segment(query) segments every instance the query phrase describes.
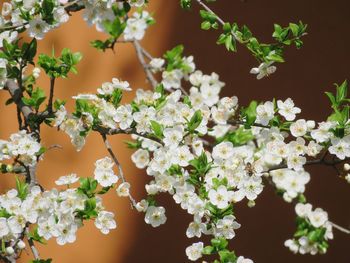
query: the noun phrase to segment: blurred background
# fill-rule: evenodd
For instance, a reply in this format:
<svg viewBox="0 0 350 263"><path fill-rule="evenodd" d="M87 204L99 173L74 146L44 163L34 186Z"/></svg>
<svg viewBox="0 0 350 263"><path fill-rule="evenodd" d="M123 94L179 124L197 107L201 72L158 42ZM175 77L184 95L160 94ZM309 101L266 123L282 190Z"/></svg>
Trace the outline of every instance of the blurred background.
<svg viewBox="0 0 350 263"><path fill-rule="evenodd" d="M223 46L216 46L217 32L207 32L200 30L199 8L194 4L192 12L181 11L177 0L152 0L149 9L155 16L158 23L149 29L142 43L151 54L156 57L178 44L184 44L186 55L193 54L198 68L206 73L217 72L226 85L222 94L227 96L238 95L241 106L253 99L262 100L293 98L296 105L303 110L300 117L320 121L325 119L330 111L329 103L323 92L333 90L333 83L339 83L349 77L350 41L350 4L348 0L321 1L317 0L264 0L221 0L211 5L218 14L228 21L246 24L261 41L270 42L274 22L283 25L301 20L309 25L304 47L297 52L293 47L286 51L286 63L278 66L277 73L258 82L249 72L250 68L256 65L256 61L242 46L236 54L226 52ZM165 194L159 202L167 208L168 223L155 229L143 222L143 215L131 210L127 199L118 198L113 191L105 200L106 208L116 214L118 228L105 237L90 223L78 231L76 243L60 247L52 240L45 246L40 246L42 258L53 258L56 263L90 263L187 262L184 249L194 241L186 238L185 231L191 219ZM242 226L230 244L237 254L251 258L258 263L285 262L326 263L330 262L349 263L350 236L335 230L335 240L331 241L328 254L320 256L297 256L290 253L282 243L294 234L294 207L286 203L267 186L254 208L248 208L242 203L237 208L237 217ZM115 53L109 51L102 53L90 47L89 41L105 37L86 25L79 14L74 14L69 22L57 30L50 32L44 40L39 42L40 52L50 54L53 46L57 54L65 47L82 52L84 57L78 68L78 75L71 75L68 80L58 80L56 87L56 98L67 99L80 92L93 92L104 82L116 77L129 81L134 90L138 88L149 88L142 70L138 63L133 47L124 44L117 46ZM64 149L53 149L45 154L45 160L39 164L38 175L40 181L45 188L53 187L56 178L73 172L84 177L93 175L94 161L108 155L101 139L93 134L89 136L86 145L80 153L76 152L65 134L48 128L43 128L43 143L47 146L59 143ZM328 167L310 167L312 179L306 190L307 199L316 206L327 210L332 221L350 228L350 187ZM149 180L144 172L135 168L130 160L131 151L124 146L125 135L109 138L124 167L127 179L131 182L134 197L141 199L145 195L144 184ZM17 130L14 106L3 106L9 96L4 92L0 92L0 138L4 139ZM13 177L2 175L6 180L1 182L1 191L13 186ZM48 89L48 79L42 77L39 82L40 87ZM131 92L124 98L127 102L134 96ZM24 256L21 262L28 262L29 257ZM70 101L68 108L73 106Z"/></svg>

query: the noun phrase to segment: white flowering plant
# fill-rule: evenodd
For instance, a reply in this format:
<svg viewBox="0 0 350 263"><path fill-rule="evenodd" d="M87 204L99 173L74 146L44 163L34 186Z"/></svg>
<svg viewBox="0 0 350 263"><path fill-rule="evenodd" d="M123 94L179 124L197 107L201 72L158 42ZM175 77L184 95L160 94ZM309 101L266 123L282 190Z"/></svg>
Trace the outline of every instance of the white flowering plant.
<svg viewBox="0 0 350 263"><path fill-rule="evenodd" d="M3 262L15 262L29 245L36 263L51 262L51 259L42 259L35 245L53 238L61 245L75 242L77 232L86 220L93 220L95 225L105 235L117 227L113 213L105 210L103 203L104 194L114 189L119 197L128 197L132 208L145 215L145 222L153 227L158 227L167 222L166 211L157 201L159 193L169 193L180 207L193 217L186 231L187 238L212 237L209 244L199 241L187 247L185 253L190 261L196 261L208 256L217 258L214 263L249 263L253 260L235 254L229 245L241 226L234 208L237 202L245 202L252 208L265 187L271 187L287 202L295 205L297 229L293 236L284 243L293 253L310 254L326 253L334 229L350 234L350 231L332 222L327 212L320 208L313 209L304 195L305 189L311 178L305 167L316 164L334 167L345 181L350 182L350 134L348 86L346 81L336 87L335 93L327 92L333 112L321 123L296 117L301 111L290 98L263 102L252 101L246 106L239 105L237 97L219 97L225 85L216 73L206 74L196 68L193 56L184 56L184 47L180 45L168 51L161 57L153 57L140 43L147 29L156 22L147 10L147 0L12 0L3 2L0 19L0 89L10 95L7 104L16 104L19 130L11 135L9 139L0 141L0 172L13 174L17 186L0 195L0 257ZM106 40L91 40L91 46L106 53L120 43L130 43L134 47L151 89L137 89L135 98L129 103L122 103L123 93L132 91L129 83L116 78L102 84L94 94L79 94L73 97L75 108L71 113L67 111L64 100L55 97L55 80L77 72L76 66L82 58L81 53L63 49L60 55L37 54L37 40L44 39L46 33L69 21L70 16L82 9L84 20L106 34ZM274 43L262 44L253 35L248 27L226 22L211 10L206 0L180 0L181 7L189 10L195 2L201 9L202 29L221 31L217 43L225 45L227 51L237 51L237 43L245 46L258 61L258 65L249 71L260 79L275 72L277 63L284 62L283 51L287 46L294 45L299 49L302 45L302 38L306 33L306 25L291 23L286 27L275 24L273 33ZM43 189L36 177L36 168L43 159L47 149L41 139L40 128L44 124L67 134L78 151L83 148L89 134L96 133L100 135L109 155L95 162L94 177L81 178L75 174L61 176L56 182L58 189ZM130 184L126 179L121 165L107 138L128 133L133 140L127 142L128 147L135 150L131 157L137 168L145 170L151 180L145 185L147 196L138 201L133 198ZM50 79L49 94L35 85L42 70ZM29 34L30 41L22 40L21 34Z"/></svg>

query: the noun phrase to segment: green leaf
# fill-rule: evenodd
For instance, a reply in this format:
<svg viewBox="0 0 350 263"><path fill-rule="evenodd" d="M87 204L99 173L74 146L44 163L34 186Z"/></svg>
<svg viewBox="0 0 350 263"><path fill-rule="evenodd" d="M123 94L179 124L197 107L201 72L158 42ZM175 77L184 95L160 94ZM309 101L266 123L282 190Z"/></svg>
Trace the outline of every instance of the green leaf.
<svg viewBox="0 0 350 263"><path fill-rule="evenodd" d="M191 7L191 3L192 5L191 0L181 0L180 3L181 7L186 10L189 10Z"/></svg>
<svg viewBox="0 0 350 263"><path fill-rule="evenodd" d="M345 80L340 86L336 85L337 86L336 99L337 102L340 103L345 99L347 98L348 88L347 80Z"/></svg>
<svg viewBox="0 0 350 263"><path fill-rule="evenodd" d="M214 247L212 246L207 246L203 248L202 253L204 255L211 255L214 251Z"/></svg>
<svg viewBox="0 0 350 263"><path fill-rule="evenodd" d="M30 233L29 234L30 239L31 239L42 244L46 244L45 240L38 234L38 227L35 227L34 231Z"/></svg>
<svg viewBox="0 0 350 263"><path fill-rule="evenodd" d="M52 259L39 259L35 260L32 260L31 263L51 263L52 261Z"/></svg>
<svg viewBox="0 0 350 263"><path fill-rule="evenodd" d="M16 183L16 188L18 193L18 197L22 200L24 200L28 194L28 184L24 182L22 182L17 176L15 177Z"/></svg>
<svg viewBox="0 0 350 263"><path fill-rule="evenodd" d="M245 124L245 128L248 129L250 128L253 123L254 125L254 123L256 119L256 115L257 101L252 101L247 108L243 109L243 115L245 118L246 119Z"/></svg>
<svg viewBox="0 0 350 263"><path fill-rule="evenodd" d="M218 252L218 253L220 257L221 263L231 263L236 261L237 259L237 258L234 253L229 251L230 250L222 250Z"/></svg>
<svg viewBox="0 0 350 263"><path fill-rule="evenodd" d="M150 123L151 123L151 127L156 137L161 138L163 138L163 133L164 127L162 125L155 121L151 120Z"/></svg>
<svg viewBox="0 0 350 263"><path fill-rule="evenodd" d="M298 36L299 32L299 26L297 24L291 23L290 22L289 27L291 29L293 36L296 36L294 37Z"/></svg>
<svg viewBox="0 0 350 263"><path fill-rule="evenodd" d="M187 128L190 133L193 133L198 127L201 123L203 118L202 115L201 111L199 110L197 110L193 115L191 119L188 123L188 127Z"/></svg>

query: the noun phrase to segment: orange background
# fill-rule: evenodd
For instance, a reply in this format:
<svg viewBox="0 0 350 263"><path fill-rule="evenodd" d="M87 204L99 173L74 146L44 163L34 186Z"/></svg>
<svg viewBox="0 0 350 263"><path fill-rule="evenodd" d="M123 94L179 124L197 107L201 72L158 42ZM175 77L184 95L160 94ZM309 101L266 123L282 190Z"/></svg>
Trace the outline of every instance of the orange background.
<svg viewBox="0 0 350 263"><path fill-rule="evenodd" d="M187 55L194 54L197 66L206 73L216 71L227 84L223 95L237 95L242 105L247 104L251 99L264 100L292 97L297 105L303 109L301 117L321 121L329 114L329 104L323 92L332 89L332 83L342 81L349 76L350 17L348 13L350 5L346 0L329 1L303 0L284 1L270 0L263 1L255 0L242 1L222 0L212 6L224 19L248 25L255 34L264 41L269 41L273 23L286 24L300 19L309 25L309 34L305 39L305 47L299 51L290 48L286 55L287 63L279 66L276 74L259 82L247 72L257 63L244 48L240 46L238 54L229 54L223 48L215 45L217 33L200 31L197 5L191 13L180 10L177 1L163 0L152 0L150 7L158 23L149 29L142 43L153 56L160 56L166 50L180 43L185 44ZM107 209L115 212L118 228L106 236L101 234L91 222L79 230L76 243L60 247L52 239L47 246L39 246L43 258L53 257L54 262L64 263L169 262L187 262L184 249L195 240L186 239L185 230L191 219L167 195L160 201L167 209L168 224L155 229L143 222L143 215L131 210L127 199L118 198L113 191L104 198ZM237 207L237 219L243 225L230 245L240 254L250 257L257 263L290 262L324 263L329 262L346 263L350 261L346 250L350 244L350 237L335 230L335 240L330 242L329 254L322 256L294 256L283 245L284 240L292 236L294 229L294 209L274 194L267 186L255 208L249 209L244 204ZM118 45L114 54L110 51L102 53L90 47L89 40L103 39L104 35L97 33L94 28L88 28L80 14L74 14L70 21L58 29L49 33L44 41L39 42L39 52L50 54L53 46L58 54L63 47L82 52L84 57L78 68L79 73L66 80L59 80L56 85L56 98L67 99L69 110L73 105L69 97L82 92L93 92L104 82L116 77L129 81L134 90L141 87L148 87L132 46L124 44ZM90 135L82 151L77 153L64 133L45 127L43 131L43 145L48 146L55 144L63 145L63 149L53 149L46 153L44 161L39 164L38 177L44 188L53 187L56 178L74 172L81 176L93 176L94 161L108 155L98 135ZM350 227L350 186L338 178L331 168L310 167L312 179L305 193L311 203L328 211L332 220L346 227ZM133 195L138 199L144 197L144 185L149 179L143 172L135 168L130 160L131 151L126 148L123 142L127 137L118 135L110 139L124 167L127 179L131 182ZM5 92L0 92L0 138L4 139L17 130L14 106L3 106L8 96ZM14 184L10 175L2 175L7 179L0 184L3 190ZM48 89L48 78L42 76L38 86ZM132 99L133 94L125 96L125 101ZM29 257L24 256L21 262L28 262Z"/></svg>

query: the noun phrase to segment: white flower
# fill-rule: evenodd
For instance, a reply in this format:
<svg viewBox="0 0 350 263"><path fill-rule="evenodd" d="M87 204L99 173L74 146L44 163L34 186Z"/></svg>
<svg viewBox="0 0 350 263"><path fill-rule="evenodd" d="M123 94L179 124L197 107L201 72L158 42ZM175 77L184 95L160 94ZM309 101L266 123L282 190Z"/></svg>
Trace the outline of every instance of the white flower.
<svg viewBox="0 0 350 263"><path fill-rule="evenodd" d="M233 156L234 152L233 144L230 142L222 142L214 147L213 150L212 155L214 159L223 159L225 160L230 158Z"/></svg>
<svg viewBox="0 0 350 263"><path fill-rule="evenodd" d="M314 139L319 143L325 142L329 140L333 134L330 130L336 126L336 123L334 122L320 122L319 125L318 129L314 130L311 131L311 135L313 139Z"/></svg>
<svg viewBox="0 0 350 263"><path fill-rule="evenodd" d="M303 169L303 166L306 162L306 158L302 156L294 155L295 154L288 156L287 160L287 164L289 169L293 169L297 171L299 171Z"/></svg>
<svg viewBox="0 0 350 263"><path fill-rule="evenodd" d="M19 240L17 244L18 249L22 250L23 249L27 246L26 245L22 240Z"/></svg>
<svg viewBox="0 0 350 263"><path fill-rule="evenodd" d="M189 238L197 237L200 238L202 234L202 232L205 232L206 230L206 225L199 220L201 219L196 219L196 217L195 216L195 220L189 224L189 225L186 231L186 236Z"/></svg>
<svg viewBox="0 0 350 263"><path fill-rule="evenodd" d="M129 4L132 6L140 7L144 5L145 4L145 0L128 0Z"/></svg>
<svg viewBox="0 0 350 263"><path fill-rule="evenodd" d="M138 149L137 151L132 154L131 158L134 163L135 164L137 168L142 169L146 167L148 165L150 156L148 151L143 149Z"/></svg>
<svg viewBox="0 0 350 263"><path fill-rule="evenodd" d="M57 180L55 181L56 185L67 185L72 184L78 181L79 179L76 174L71 174L66 176L62 176Z"/></svg>
<svg viewBox="0 0 350 263"><path fill-rule="evenodd" d="M143 13L142 11L142 17L136 13L135 12L134 16L128 19L126 27L124 31L124 39L127 40L140 40L144 37L145 33L145 31L147 28L147 24L146 19L150 18L148 14L145 10Z"/></svg>
<svg viewBox="0 0 350 263"><path fill-rule="evenodd" d="M112 83L115 89L119 89L125 91L131 91L132 89L130 88L130 84L126 81L122 81L116 78L112 78Z"/></svg>
<svg viewBox="0 0 350 263"><path fill-rule="evenodd" d="M101 186L105 187L109 187L116 183L117 183L119 178L114 174L113 170L104 170L96 169L94 175L95 175L94 177Z"/></svg>
<svg viewBox="0 0 350 263"><path fill-rule="evenodd" d="M182 126L177 126L173 128L168 128L164 129L163 133L164 137L163 141L165 145L172 149L176 148L182 140L183 138L183 130Z"/></svg>
<svg viewBox="0 0 350 263"><path fill-rule="evenodd" d="M10 247L6 247L5 250L7 255L13 255L15 251L14 251L13 247L9 246Z"/></svg>
<svg viewBox="0 0 350 263"><path fill-rule="evenodd" d="M16 31L5 31L1 33L0 34L0 48L4 47L3 46L3 42L5 39L8 43L12 43L15 39L16 40L18 36L18 32Z"/></svg>
<svg viewBox="0 0 350 263"><path fill-rule="evenodd" d="M226 187L222 185L215 190L213 189L209 190L208 196L211 203L216 206L220 209L223 209L227 207L229 203L229 192L228 192Z"/></svg>
<svg viewBox="0 0 350 263"><path fill-rule="evenodd" d="M272 102L268 101L263 104L258 106L257 106L256 110L257 114L257 117L256 122L261 124L264 125L268 125L269 121L274 118L274 105Z"/></svg>
<svg viewBox="0 0 350 263"><path fill-rule="evenodd" d="M183 75L182 71L178 69L175 69L171 71L163 71L162 76L163 79L162 82L163 85L166 90L175 89L179 89L181 85L181 80L183 77Z"/></svg>
<svg viewBox="0 0 350 263"><path fill-rule="evenodd" d="M282 100L278 100L277 102L278 110L279 108L278 113L282 115L288 121L292 121L295 119L296 115L297 114L301 112L300 108L294 106L294 103L292 99L290 97L283 102Z"/></svg>
<svg viewBox="0 0 350 263"><path fill-rule="evenodd" d="M295 207L296 214L300 217L304 217L303 218L307 217L312 210L312 205L310 204L306 204L298 203Z"/></svg>
<svg viewBox="0 0 350 263"><path fill-rule="evenodd" d="M314 211L309 213L308 216L309 219L311 224L315 227L318 228L324 226L327 221L328 223L328 214L324 210L320 208L316 208Z"/></svg>
<svg viewBox="0 0 350 263"><path fill-rule="evenodd" d="M118 107L116 112L116 116L114 118L115 121L119 123L119 125L122 130L127 130L125 129L129 128L133 121L132 110L132 109L131 105L125 105L127 106L121 105L123 106Z"/></svg>
<svg viewBox="0 0 350 263"><path fill-rule="evenodd" d="M54 10L53 15L55 20L59 23L64 23L68 22L69 18L69 16L64 7L59 7L55 9Z"/></svg>
<svg viewBox="0 0 350 263"><path fill-rule="evenodd" d="M230 215L226 216L222 219L218 220L217 225L216 223L217 233L219 236L223 236L226 239L232 239L235 235L235 234L234 230L239 229L241 225L235 221L235 217L233 215Z"/></svg>
<svg viewBox="0 0 350 263"><path fill-rule="evenodd" d="M165 60L160 58L154 58L150 61L150 65L153 71L156 72L160 70L161 70L161 69L163 66L165 62Z"/></svg>
<svg viewBox="0 0 350 263"><path fill-rule="evenodd" d="M117 193L119 197L126 197L130 195L130 184L128 182L124 182L120 184L116 190Z"/></svg>
<svg viewBox="0 0 350 263"><path fill-rule="evenodd" d="M74 243L76 239L76 237L77 225L74 223L70 224L58 224L58 228L59 234L56 239L57 244L61 245L65 245L67 243Z"/></svg>
<svg viewBox="0 0 350 263"><path fill-rule="evenodd" d="M38 79L40 75L41 71L40 68L36 67L35 67L32 72L33 77L36 79Z"/></svg>
<svg viewBox="0 0 350 263"><path fill-rule="evenodd" d="M145 222L148 224L152 225L152 227L157 227L165 223L167 219L165 215L165 211L164 207L161 207L149 206L147 209L145 216Z"/></svg>
<svg viewBox="0 0 350 263"><path fill-rule="evenodd" d="M39 40L43 39L45 34L46 33L50 30L50 26L44 21L38 18L36 18L34 19L29 21L29 25L28 32L29 36L35 38Z"/></svg>
<svg viewBox="0 0 350 263"><path fill-rule="evenodd" d="M136 204L136 208L138 212L146 212L148 207L148 201L144 199L142 200Z"/></svg>
<svg viewBox="0 0 350 263"><path fill-rule="evenodd" d="M12 4L7 2L4 2L2 6L2 10L1 12L2 16L5 16L3 17L10 15L12 11Z"/></svg>
<svg viewBox="0 0 350 263"><path fill-rule="evenodd" d="M25 226L26 222L26 221L23 215L19 214L18 215L12 216L9 218L8 219L8 225L11 232L11 233L16 234L20 234L23 230Z"/></svg>
<svg viewBox="0 0 350 263"><path fill-rule="evenodd" d="M203 243L204 242L197 242L199 243L195 243L190 246L186 248L186 254L189 260L193 261L197 261L198 259L202 257Z"/></svg>
<svg viewBox="0 0 350 263"><path fill-rule="evenodd" d="M347 174L345 177L346 181L350 184L350 174Z"/></svg>
<svg viewBox="0 0 350 263"><path fill-rule="evenodd" d="M257 75L257 79L259 80L274 73L276 70L277 69L276 66L272 66L273 62L267 62L269 63L264 62L259 65L260 66L256 68L252 68L250 72L251 74L255 74Z"/></svg>
<svg viewBox="0 0 350 263"><path fill-rule="evenodd" d="M97 91L99 94L104 95L112 95L112 94L115 89L114 85L110 82L106 82L102 84L101 88L98 88Z"/></svg>
<svg viewBox="0 0 350 263"><path fill-rule="evenodd" d="M262 180L261 177L255 176L253 176L243 181L243 187L245 195L246 196L248 200L252 201L256 199L257 197L263 190Z"/></svg>
<svg viewBox="0 0 350 263"><path fill-rule="evenodd" d="M103 234L107 234L109 233L111 229L115 229L117 227L116 223L114 219L114 214L111 212L106 211L102 211L98 213L98 217L95 220L95 225Z"/></svg>
<svg viewBox="0 0 350 263"><path fill-rule="evenodd" d="M7 219L3 217L1 217L0 220L0 238L4 238L3 237L8 235L10 231L9 227L7 223Z"/></svg>
<svg viewBox="0 0 350 263"><path fill-rule="evenodd" d="M190 151L188 146L184 145L184 146L179 147L176 149L172 159L173 164L177 164L183 167L185 167L189 165L189 161L191 161L194 157Z"/></svg>
<svg viewBox="0 0 350 263"><path fill-rule="evenodd" d="M295 255L298 252L299 248L298 244L295 240L289 239L290 240L286 240L284 243L285 246L290 249L290 251L294 253Z"/></svg>
<svg viewBox="0 0 350 263"><path fill-rule="evenodd" d="M300 137L305 135L307 131L308 127L307 128L307 123L304 119L300 119L295 122L291 124L290 128L291 134L295 137Z"/></svg>
<svg viewBox="0 0 350 263"><path fill-rule="evenodd" d="M243 256L239 256L236 262L237 263L255 263L250 259L244 258Z"/></svg>
<svg viewBox="0 0 350 263"><path fill-rule="evenodd" d="M331 139L331 141L332 145L329 147L328 151L332 154L336 155L339 159L343 160L347 157L350 157L350 144L348 141L350 140L345 139L345 136L343 139L335 138ZM348 139L350 138L348 135Z"/></svg>
<svg viewBox="0 0 350 263"><path fill-rule="evenodd" d="M38 223L38 234L47 240L51 239L53 236L56 237L60 235L60 233L58 229L58 225L56 223L55 216L52 215L47 218L41 217L43 218L39 218Z"/></svg>

